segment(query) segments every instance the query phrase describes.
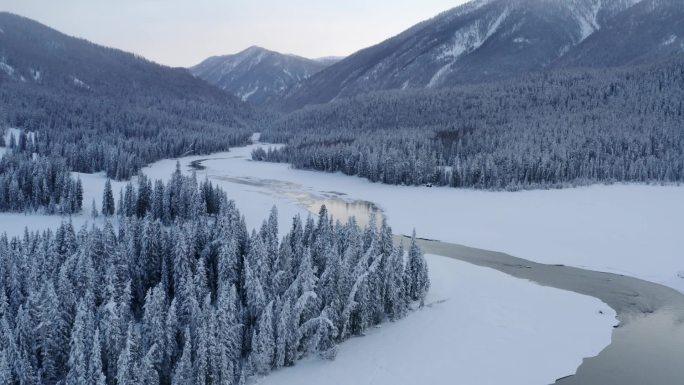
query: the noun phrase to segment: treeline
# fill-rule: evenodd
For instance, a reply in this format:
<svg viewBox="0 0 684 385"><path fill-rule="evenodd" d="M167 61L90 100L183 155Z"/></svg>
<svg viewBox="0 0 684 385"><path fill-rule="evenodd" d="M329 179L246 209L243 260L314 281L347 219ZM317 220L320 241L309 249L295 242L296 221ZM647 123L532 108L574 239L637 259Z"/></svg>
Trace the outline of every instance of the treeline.
<svg viewBox="0 0 684 385"><path fill-rule="evenodd" d="M72 171L91 173L103 171L112 179L125 180L133 176L144 166L157 160L193 154L203 154L226 150L230 147L246 144L253 130L246 121L253 118L250 111L239 112L239 106L222 105L199 100L177 100L165 95L145 94L138 90L132 92L127 98L104 96L54 87L48 88L33 84L4 81L0 77L0 125L19 128L36 133L35 151L42 156L63 157Z"/></svg>
<svg viewBox="0 0 684 385"><path fill-rule="evenodd" d="M314 354L334 358L337 344L381 322L402 318L416 301L422 301L429 287L426 263L420 250L413 242L407 256L392 244L391 230L386 225L361 228L352 220L345 224L334 222L323 207L317 220L294 218L290 232L279 242L276 209L258 231L248 232L244 219L223 194L218 216L202 215L165 225L149 212L141 219L136 215L122 217L118 230L108 223L102 228L76 230L67 222L54 232L28 233L18 238L0 237L0 379L2 384L192 385L244 383L246 377L293 364L302 357Z"/></svg>
<svg viewBox="0 0 684 385"><path fill-rule="evenodd" d="M179 162L175 170L167 185L161 179L153 182L143 174L138 175L136 185L130 181L119 193L118 204L115 204L114 196L109 179L105 184L101 206L101 213L106 216L118 215L122 217L134 217L143 218L148 216L153 220L157 220L166 225L170 224L178 220L187 221L206 215L214 216L220 213L223 206L226 202L225 197L226 195L220 187L214 185L207 179L203 182L199 183L194 172L191 177L182 175ZM94 207L95 216L99 214Z"/></svg>
<svg viewBox="0 0 684 385"><path fill-rule="evenodd" d="M168 101L161 106L159 101L165 98L152 95L131 95L130 100L73 94L30 84L18 84L0 79L0 127L21 127L19 135L10 135L7 145L10 150L0 164L0 195L0 211L41 211L47 213L74 213L81 210L81 202L68 195L71 190L67 181L69 171L92 173L104 171L108 177L118 180L129 179L137 174L142 167L156 160L185 155L225 151L231 146L246 144L253 130L229 113L226 108L199 101ZM12 186L15 179L19 186ZM31 172L39 167L42 171ZM24 195L15 195L18 190ZM47 171L47 163L52 164Z"/></svg>
<svg viewBox="0 0 684 385"><path fill-rule="evenodd" d="M292 163L295 167L356 175L384 183L416 185L428 183L458 187L505 189L552 188L597 183L624 182L680 182L684 180L684 134L681 123L684 116L684 62L675 61L656 66L569 72L551 72L528 76L518 80L435 91L410 91L377 93L307 108L277 121L262 132L262 140L289 144L278 150L254 152L253 159Z"/></svg>
<svg viewBox="0 0 684 385"><path fill-rule="evenodd" d="M14 139L10 139L15 150L11 150L0 158L0 212L21 212L30 213L37 212L49 214L73 214L81 211L83 198L83 187L80 179L73 178L65 162L59 159L34 157L32 153L16 151L25 143L24 139L19 140L19 145L14 146ZM20 137L24 137L23 133Z"/></svg>

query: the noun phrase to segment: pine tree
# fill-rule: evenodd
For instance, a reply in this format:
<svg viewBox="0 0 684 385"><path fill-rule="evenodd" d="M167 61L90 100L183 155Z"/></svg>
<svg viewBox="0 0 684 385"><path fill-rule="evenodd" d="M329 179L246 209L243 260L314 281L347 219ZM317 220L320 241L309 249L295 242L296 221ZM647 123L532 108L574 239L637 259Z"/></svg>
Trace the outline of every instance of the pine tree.
<svg viewBox="0 0 684 385"><path fill-rule="evenodd" d="M112 193L111 181L108 179L105 183L104 191L103 194L102 207L101 211L104 216L110 216L114 215L116 211L113 192Z"/></svg>
<svg viewBox="0 0 684 385"><path fill-rule="evenodd" d="M197 385L206 385L210 377L210 370L209 366L210 354L209 327L207 319L210 315L211 307L209 303L206 304L208 305L204 308L203 321L196 334L196 348L194 366L195 381L193 382Z"/></svg>
<svg viewBox="0 0 684 385"><path fill-rule="evenodd" d="M232 365L231 366L236 367L241 357L243 344L242 337L242 333L243 325L239 323L238 317L239 313L237 306L238 301L236 287L222 286L219 293L217 303L217 322L220 326L217 331L219 342L222 350L226 355L225 359L229 361Z"/></svg>
<svg viewBox="0 0 684 385"><path fill-rule="evenodd" d="M68 363L69 370L66 377L66 385L88 385L88 362L90 358L91 350L90 343L93 339L92 328L94 324L93 316L90 312L88 304L85 299L79 303L71 334L70 353Z"/></svg>
<svg viewBox="0 0 684 385"><path fill-rule="evenodd" d="M258 275L254 271L247 259L243 260L244 272L244 292L246 293L247 303L247 309L248 313L253 320L257 319L266 305L266 299L263 288Z"/></svg>
<svg viewBox="0 0 684 385"><path fill-rule="evenodd" d="M173 371L172 363L175 361L178 349L179 327L179 322L177 316L177 309L176 300L174 297L168 309L164 326L163 349L161 352L161 373L166 380L166 375L170 378Z"/></svg>
<svg viewBox="0 0 684 385"><path fill-rule="evenodd" d="M430 286L427 263L425 259L422 251L417 244L415 231L414 229L409 249L407 266L408 282L408 290L407 294L409 299L413 301L420 301L422 307L426 295Z"/></svg>
<svg viewBox="0 0 684 385"><path fill-rule="evenodd" d="M269 372L273 366L276 344L273 327L273 302L269 302L258 321L257 327L254 331L254 335L252 339L252 351L250 355L250 361L256 374L265 374Z"/></svg>
<svg viewBox="0 0 684 385"><path fill-rule="evenodd" d="M96 329L95 334L93 340L89 363L88 368L87 384L94 385L106 385L106 380L105 376L103 372L101 352L102 352L99 329Z"/></svg>
<svg viewBox="0 0 684 385"><path fill-rule="evenodd" d="M119 356L117 363L117 371L116 375L117 385L136 385L140 383L139 363L140 358L139 353L140 346L138 337L133 323L131 322L128 327L126 342Z"/></svg>
<svg viewBox="0 0 684 385"><path fill-rule="evenodd" d="M99 215L94 198L92 201L91 212L91 217L93 218L97 218Z"/></svg>
<svg viewBox="0 0 684 385"><path fill-rule="evenodd" d="M274 358L274 368L279 368L293 363L294 355L294 341L296 341L297 333L291 311L292 307L287 297L282 299L282 302L281 308L278 314L276 329L276 336Z"/></svg>
<svg viewBox="0 0 684 385"><path fill-rule="evenodd" d="M183 350L181 355L176 365L173 376L172 385L194 385L194 381L192 359L192 343L189 328L186 327Z"/></svg>
<svg viewBox="0 0 684 385"><path fill-rule="evenodd" d="M165 312L166 308L166 294L159 285L149 290L144 302L144 312L142 320L143 351L147 351L154 345L161 346L163 350L165 335L165 323L167 316Z"/></svg>
<svg viewBox="0 0 684 385"><path fill-rule="evenodd" d="M8 348L3 348L0 352L0 385L13 385L14 381L12 369L9 359L9 355L6 350Z"/></svg>
<svg viewBox="0 0 684 385"><path fill-rule="evenodd" d="M143 358L141 363L140 372L140 385L159 385L160 381L159 375L155 367L155 363L158 359L159 352L155 343Z"/></svg>
<svg viewBox="0 0 684 385"><path fill-rule="evenodd" d="M41 331L42 337L40 351L44 358L43 367L43 377L46 383L53 383L63 377L69 355L69 350L71 326L72 320L69 311L70 306L64 304L72 301L59 298L51 280L45 284L42 309L40 316L41 322Z"/></svg>

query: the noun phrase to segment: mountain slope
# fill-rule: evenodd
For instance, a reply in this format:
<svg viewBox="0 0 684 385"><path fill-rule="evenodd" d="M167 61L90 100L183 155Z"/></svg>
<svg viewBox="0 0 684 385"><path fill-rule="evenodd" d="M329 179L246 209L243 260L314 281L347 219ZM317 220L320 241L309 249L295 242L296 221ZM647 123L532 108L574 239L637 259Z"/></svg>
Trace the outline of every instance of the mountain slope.
<svg viewBox="0 0 684 385"><path fill-rule="evenodd" d="M615 68L558 70L521 76L515 79L449 88L375 92L308 107L283 116L262 130L262 140L273 143L287 143L284 148L253 153L253 159L289 163L296 168L345 173L391 184L433 184L492 189L544 188L620 181L643 182L684 182L684 132L681 124L684 113L684 60L672 60L648 64Z"/></svg>
<svg viewBox="0 0 684 385"><path fill-rule="evenodd" d="M319 60L313 60L297 56L282 54L257 47L251 47L241 52L233 55L212 57L189 69L194 75L244 100L259 105L265 104L281 98L295 85L308 78L334 62L327 59Z"/></svg>
<svg viewBox="0 0 684 385"><path fill-rule="evenodd" d="M63 87L67 89L89 90L95 94L120 95L140 92L162 94L182 98L205 100L229 104L235 107L245 107L237 99L225 96L219 90L193 77L187 70L179 68L171 68L148 61L138 56L118 50L97 45L84 40L68 36L29 19L8 13L0 13L0 70L0 76L48 87Z"/></svg>
<svg viewBox="0 0 684 385"><path fill-rule="evenodd" d="M8 13L0 13L0 127L15 127L37 133L37 147L40 155L65 157L72 171L93 172L106 170L109 176L119 179L128 178L148 162L189 153L203 153L225 150L230 146L247 142L254 123L260 117L252 107L193 76L185 69L171 68L156 64L129 53L97 45L84 40L68 36L34 21Z"/></svg>
<svg viewBox="0 0 684 385"><path fill-rule="evenodd" d="M676 55L684 55L684 2L680 0L645 0L613 18L607 21L601 30L591 36L559 60L556 66L573 67L597 67L614 66L643 63L666 59Z"/></svg>
<svg viewBox="0 0 684 385"><path fill-rule="evenodd" d="M477 0L456 8L415 26L399 35L377 45L363 50L318 73L288 95L283 107L291 111L308 104L324 103L334 99L379 90L415 88L440 88L459 84L502 79L545 68L600 29L601 25L635 4L638 0Z"/></svg>

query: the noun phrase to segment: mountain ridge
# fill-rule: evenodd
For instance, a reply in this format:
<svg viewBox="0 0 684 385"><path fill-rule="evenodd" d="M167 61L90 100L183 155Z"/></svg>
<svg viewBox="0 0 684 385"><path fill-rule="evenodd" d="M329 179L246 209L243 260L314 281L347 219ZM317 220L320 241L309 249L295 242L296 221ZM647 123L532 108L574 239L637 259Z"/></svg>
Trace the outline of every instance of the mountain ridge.
<svg viewBox="0 0 684 385"><path fill-rule="evenodd" d="M243 100L258 105L271 103L281 98L289 92L291 88L328 66L335 62L327 58L317 59L310 59L291 54L284 54L256 46L252 46L242 51L229 55L213 56L190 68L192 74Z"/></svg>
<svg viewBox="0 0 684 385"><path fill-rule="evenodd" d="M638 41L638 32L631 32L618 28L633 13L632 19L648 18L652 24L664 19L651 16L674 9L667 22L659 29L675 28L678 32L677 17L684 15L673 0L483 0L475 0L442 13L376 45L363 49L318 73L291 90L278 107L286 111L292 111L307 105L325 103L338 99L376 91L400 89L445 88L462 84L494 81L559 67L592 66L581 62L563 61L563 57L586 49L588 58L596 58L598 67L621 65L619 58L611 61L600 59L611 48L610 41L617 37L604 31L604 26L619 30L627 39L624 50L640 51L640 47L629 47L629 41ZM648 44L659 39L668 42L657 34ZM673 38L678 42L680 33ZM648 58L646 53L638 55Z"/></svg>

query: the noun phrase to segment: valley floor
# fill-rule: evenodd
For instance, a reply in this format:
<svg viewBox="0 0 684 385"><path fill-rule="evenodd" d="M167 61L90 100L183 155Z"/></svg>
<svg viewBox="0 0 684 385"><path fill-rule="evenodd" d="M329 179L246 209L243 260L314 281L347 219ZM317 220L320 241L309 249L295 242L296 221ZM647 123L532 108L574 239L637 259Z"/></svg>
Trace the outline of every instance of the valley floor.
<svg viewBox="0 0 684 385"><path fill-rule="evenodd" d="M503 252L542 263L567 265L628 275L669 286L684 292L684 264L681 240L684 227L684 186L655 186L630 184L600 185L559 190L542 190L511 192L494 192L462 189L395 186L372 183L363 179L343 175L291 169L288 165L246 161L252 149L248 147L212 157L219 159L202 162L207 168L200 172L216 181L240 181L247 184L239 187L232 183L221 184L239 201L245 190L261 195L268 194L261 206L269 205L274 195L281 200L292 202L298 193L305 192L323 197L331 193L340 194L343 199L372 202L381 208L396 233L410 234L415 226L419 236L479 248ZM263 211L250 225L255 225L267 215Z"/></svg>
<svg viewBox="0 0 684 385"><path fill-rule="evenodd" d="M504 252L545 263L557 263L623 273L684 289L684 279L677 278L677 271L684 270L678 233L684 226L684 187L626 185L600 186L563 190L511 192L489 192L440 188L387 186L352 177L291 169L288 165L254 162L249 160L253 145L224 153L180 159L183 171L190 173L190 161L206 159L201 163L205 168L197 172L200 179L207 177L220 186L236 201L250 228L259 226L274 204L279 208L281 232L289 227L291 217L315 209L302 204L302 196L335 197L372 202L382 209L396 233L409 234L415 226L419 236ZM541 286L486 269L434 256L429 256L433 286L429 296L432 305L399 322L384 325L363 338L354 339L342 345L337 360L333 362L311 359L261 380L264 384L315 383L339 378L342 383L471 383L544 384L574 372L582 358L595 355L610 342L615 313L604 304L593 298ZM34 229L54 227L61 219L54 217L1 214L0 231L21 235L24 226ZM84 187L84 214L71 218L76 226L92 221L89 216L92 199L100 207L104 176L80 174ZM143 170L150 177L167 179L175 168L176 160L162 160ZM113 183L115 195L123 183Z"/></svg>

